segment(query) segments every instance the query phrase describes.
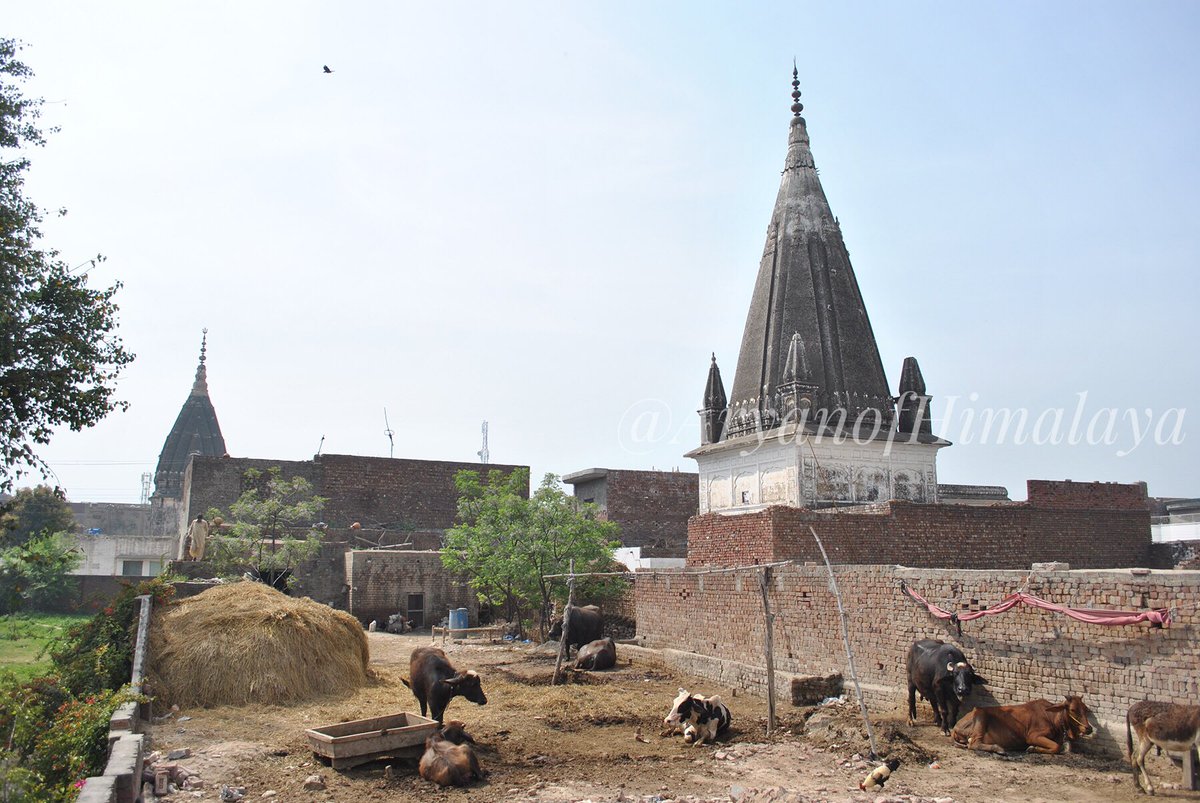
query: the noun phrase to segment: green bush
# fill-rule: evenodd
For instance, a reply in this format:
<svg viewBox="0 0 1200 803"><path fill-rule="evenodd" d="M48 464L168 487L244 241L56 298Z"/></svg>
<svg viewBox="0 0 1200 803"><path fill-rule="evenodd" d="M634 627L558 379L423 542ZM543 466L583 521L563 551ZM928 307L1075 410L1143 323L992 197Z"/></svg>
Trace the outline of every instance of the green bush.
<svg viewBox="0 0 1200 803"><path fill-rule="evenodd" d="M157 577L134 584L127 584L109 606L89 620L72 628L50 651L53 669L63 686L76 696L83 696L118 688L129 681L132 670L133 650L140 607L137 596L151 595L155 606L166 604L174 596L174 587Z"/></svg>

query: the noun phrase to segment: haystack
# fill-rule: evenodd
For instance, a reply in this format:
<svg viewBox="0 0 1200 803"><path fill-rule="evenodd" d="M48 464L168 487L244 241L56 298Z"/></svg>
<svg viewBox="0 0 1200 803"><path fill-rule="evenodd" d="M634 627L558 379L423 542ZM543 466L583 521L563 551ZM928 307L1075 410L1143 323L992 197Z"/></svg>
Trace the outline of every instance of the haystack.
<svg viewBox="0 0 1200 803"><path fill-rule="evenodd" d="M350 691L368 682L368 643L360 623L352 616L306 598L291 598L259 582L246 581L217 586L156 612L151 627L147 677L150 693L156 697L157 705L202 706L255 703L273 704L292 703L329 693Z"/></svg>

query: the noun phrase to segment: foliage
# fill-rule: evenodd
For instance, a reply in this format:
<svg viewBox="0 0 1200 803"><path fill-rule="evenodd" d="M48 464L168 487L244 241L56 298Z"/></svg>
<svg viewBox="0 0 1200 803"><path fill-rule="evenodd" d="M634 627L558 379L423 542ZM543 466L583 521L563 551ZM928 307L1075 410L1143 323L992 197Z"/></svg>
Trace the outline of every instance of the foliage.
<svg viewBox="0 0 1200 803"><path fill-rule="evenodd" d="M77 431L94 424L114 409L126 409L127 403L113 399L116 378L133 357L116 334L118 308L113 299L121 284L97 290L89 289L87 272L75 273L55 251L41 244L44 211L24 195L29 148L46 143L38 123L42 100L23 96L20 83L32 76L32 70L16 58L19 46L13 39L0 40L0 282L0 490L10 490L14 479L26 473L26 467L46 468L34 447L48 443L54 429L64 424Z"/></svg>
<svg viewBox="0 0 1200 803"><path fill-rule="evenodd" d="M0 550L0 614L10 614L26 608L42 608L61 598L72 589L70 574L79 565L83 558L72 538L62 533L40 535L22 544Z"/></svg>
<svg viewBox="0 0 1200 803"><path fill-rule="evenodd" d="M107 756L109 720L114 710L127 701L143 699L126 688L102 691L83 697L74 697L53 677L43 677L21 685L11 675L0 678L0 730L9 735L7 750L0 753L0 783L4 784L3 799L17 801L73 801L77 795L79 782L84 778L102 773Z"/></svg>
<svg viewBox="0 0 1200 803"><path fill-rule="evenodd" d="M328 499L313 495L312 483L302 477L283 479L280 467L273 467L265 473L257 469L248 469L242 477L250 487L231 505L228 518L216 510L209 511L209 520L219 516L228 519L229 524L215 529L210 535L208 560L218 574L225 576L237 575L248 565L259 571L278 571L291 569L316 555L321 545L319 533L313 526ZM308 537L298 538L290 533L302 527L308 529Z"/></svg>
<svg viewBox="0 0 1200 803"><path fill-rule="evenodd" d="M619 525L596 518L596 506L582 503L563 492L557 476L548 473L532 496L526 499L524 491L528 486L528 470L519 469L507 475L494 469L483 482L476 471L463 471L456 474L459 525L448 531L442 557L445 567L464 575L483 603L504 607L508 620L515 621L523 611L540 610L543 627L549 619L552 599L566 599L565 586L545 580L545 575L567 573L573 558L577 574L608 570L619 541ZM620 584L594 582L580 590L593 600L618 591Z"/></svg>
<svg viewBox="0 0 1200 803"><path fill-rule="evenodd" d="M167 603L174 596L174 587L157 576L137 583L126 584L108 607L82 624L72 628L51 648L51 658L54 669L64 687L77 696L83 696L118 687L129 680L132 670L133 649L140 606L137 596L150 595L155 606Z"/></svg>
<svg viewBox="0 0 1200 803"><path fill-rule="evenodd" d="M36 535L51 533L74 532L77 526L74 515L61 490L44 485L33 488L20 488L13 498L4 504L3 512L0 516L0 547L23 544Z"/></svg>

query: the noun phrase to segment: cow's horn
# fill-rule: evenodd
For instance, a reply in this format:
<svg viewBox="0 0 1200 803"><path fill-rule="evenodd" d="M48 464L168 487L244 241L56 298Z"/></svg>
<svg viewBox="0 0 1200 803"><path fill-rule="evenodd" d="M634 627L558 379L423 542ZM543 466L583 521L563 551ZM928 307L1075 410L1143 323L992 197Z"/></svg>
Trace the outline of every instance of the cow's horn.
<svg viewBox="0 0 1200 803"><path fill-rule="evenodd" d="M959 669L965 669L968 665L964 662L958 662L955 666Z"/></svg>
<svg viewBox="0 0 1200 803"><path fill-rule="evenodd" d="M947 671L952 672L954 671L955 667L953 662L948 662L947 667Z"/></svg>

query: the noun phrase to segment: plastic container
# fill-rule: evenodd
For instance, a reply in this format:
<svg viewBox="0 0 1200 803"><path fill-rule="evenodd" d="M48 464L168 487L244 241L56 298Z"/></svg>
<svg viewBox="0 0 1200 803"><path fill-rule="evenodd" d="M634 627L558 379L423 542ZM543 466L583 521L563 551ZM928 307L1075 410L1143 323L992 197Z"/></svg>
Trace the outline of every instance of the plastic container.
<svg viewBox="0 0 1200 803"><path fill-rule="evenodd" d="M468 608L449 609L449 628L452 630L466 629L468 626Z"/></svg>

